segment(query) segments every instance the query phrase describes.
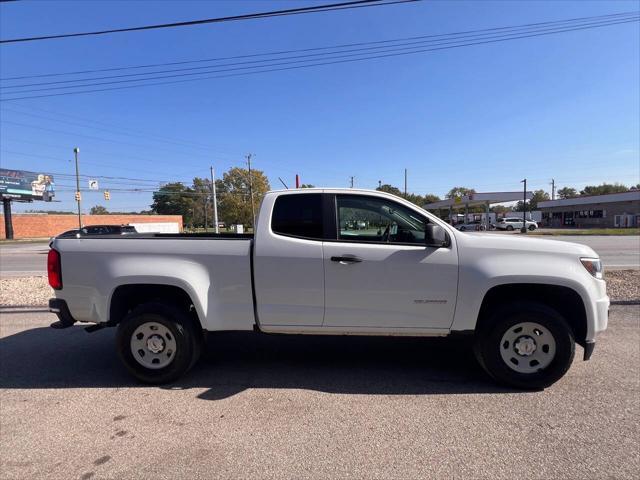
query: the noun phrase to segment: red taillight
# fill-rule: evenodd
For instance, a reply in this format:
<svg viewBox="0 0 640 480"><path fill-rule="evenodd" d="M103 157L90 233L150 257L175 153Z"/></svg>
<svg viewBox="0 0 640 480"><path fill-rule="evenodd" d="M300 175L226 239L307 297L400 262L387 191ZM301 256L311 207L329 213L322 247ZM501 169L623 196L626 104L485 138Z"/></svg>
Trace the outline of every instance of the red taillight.
<svg viewBox="0 0 640 480"><path fill-rule="evenodd" d="M60 253L52 248L48 253L47 261L48 279L50 286L54 289L58 290L62 289L61 262Z"/></svg>

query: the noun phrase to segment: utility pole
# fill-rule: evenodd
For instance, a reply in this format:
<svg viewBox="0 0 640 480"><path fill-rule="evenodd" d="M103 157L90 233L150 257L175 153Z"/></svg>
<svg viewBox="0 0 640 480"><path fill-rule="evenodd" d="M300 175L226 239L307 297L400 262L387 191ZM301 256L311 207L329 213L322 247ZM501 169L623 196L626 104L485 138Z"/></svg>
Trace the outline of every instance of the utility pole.
<svg viewBox="0 0 640 480"><path fill-rule="evenodd" d="M405 167L404 172L404 196L406 200L407 194L407 170Z"/></svg>
<svg viewBox="0 0 640 480"><path fill-rule="evenodd" d="M14 239L14 233L12 221L11 198L6 198L2 197L5 226L5 238L9 240Z"/></svg>
<svg viewBox="0 0 640 480"><path fill-rule="evenodd" d="M354 176L351 176L350 179L350 188L354 188Z"/></svg>
<svg viewBox="0 0 640 480"><path fill-rule="evenodd" d="M526 213L527 209L526 204L527 197L526 199L527 187L527 180L526 178L521 181L521 183L524 183L523 198L523 226L521 230L521 232L526 234L527 233L526 222Z"/></svg>
<svg viewBox="0 0 640 480"><path fill-rule="evenodd" d="M76 195L78 215L78 225L79 229L82 229L81 204L81 200L80 185L79 176L78 155L80 150L76 146L73 151L74 151L75 159L76 184Z"/></svg>
<svg viewBox="0 0 640 480"><path fill-rule="evenodd" d="M252 212L253 222L252 226L255 233L255 221L256 221L254 201L253 194L252 179L251 166L251 162L252 154L249 154L245 157L247 158L249 178L249 183L250 197Z"/></svg>
<svg viewBox="0 0 640 480"><path fill-rule="evenodd" d="M555 181L553 178L551 181L552 192L551 199L554 200L555 200Z"/></svg>
<svg viewBox="0 0 640 480"><path fill-rule="evenodd" d="M214 170L211 165L210 170L211 177L212 193L213 209L215 226L214 226L216 235L218 232L219 234L218 217L217 202L217 198L215 180Z"/></svg>

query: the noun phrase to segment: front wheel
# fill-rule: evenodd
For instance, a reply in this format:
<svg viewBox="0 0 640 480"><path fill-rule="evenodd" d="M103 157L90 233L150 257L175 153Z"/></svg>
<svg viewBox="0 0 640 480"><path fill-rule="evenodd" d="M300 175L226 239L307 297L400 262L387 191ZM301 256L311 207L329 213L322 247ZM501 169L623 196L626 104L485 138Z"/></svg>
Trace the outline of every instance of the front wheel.
<svg viewBox="0 0 640 480"><path fill-rule="evenodd" d="M159 302L150 302L138 306L128 314L118 326L116 341L119 357L131 374L143 383L160 384L175 381L189 370L198 359L201 347L201 337L192 320L186 313L172 305Z"/></svg>
<svg viewBox="0 0 640 480"><path fill-rule="evenodd" d="M537 228L533 225L529 225L528 228L529 231L533 231Z"/></svg>
<svg viewBox="0 0 640 480"><path fill-rule="evenodd" d="M573 360L575 352L575 340L572 330L562 316L552 309L540 304L529 302L519 302L502 307L492 315L477 334L475 350L478 361L489 374L500 383L523 389L540 389L550 386L562 377L568 370Z"/></svg>

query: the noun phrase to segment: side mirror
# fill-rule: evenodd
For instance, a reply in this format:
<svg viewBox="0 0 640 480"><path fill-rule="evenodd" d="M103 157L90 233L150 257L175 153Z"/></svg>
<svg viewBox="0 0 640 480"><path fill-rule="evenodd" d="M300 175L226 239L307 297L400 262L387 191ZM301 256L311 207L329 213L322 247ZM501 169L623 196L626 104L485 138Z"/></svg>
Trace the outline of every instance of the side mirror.
<svg viewBox="0 0 640 480"><path fill-rule="evenodd" d="M446 230L442 227L438 225L430 223L426 225L425 238L425 242L427 247L433 247L438 248L445 247L449 246L449 241L448 236Z"/></svg>

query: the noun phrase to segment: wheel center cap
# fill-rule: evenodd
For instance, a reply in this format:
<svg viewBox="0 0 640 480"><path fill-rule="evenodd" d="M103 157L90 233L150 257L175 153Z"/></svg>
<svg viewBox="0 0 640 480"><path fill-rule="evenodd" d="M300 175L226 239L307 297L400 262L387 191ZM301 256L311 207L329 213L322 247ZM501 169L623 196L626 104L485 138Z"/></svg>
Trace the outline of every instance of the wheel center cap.
<svg viewBox="0 0 640 480"><path fill-rule="evenodd" d="M526 336L518 338L514 344L514 349L516 353L522 356L529 356L533 354L536 350L537 346L535 341L532 337Z"/></svg>
<svg viewBox="0 0 640 480"><path fill-rule="evenodd" d="M164 339L160 336L154 334L148 338L146 342L147 348L151 353L157 354L163 351L165 347L165 343Z"/></svg>

